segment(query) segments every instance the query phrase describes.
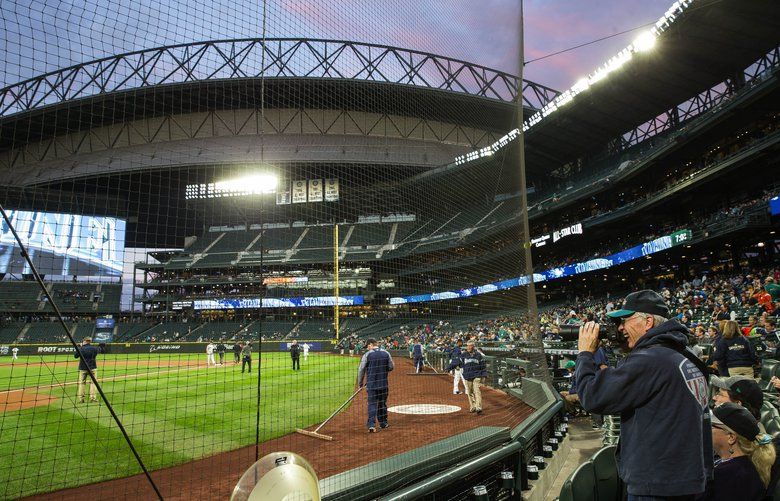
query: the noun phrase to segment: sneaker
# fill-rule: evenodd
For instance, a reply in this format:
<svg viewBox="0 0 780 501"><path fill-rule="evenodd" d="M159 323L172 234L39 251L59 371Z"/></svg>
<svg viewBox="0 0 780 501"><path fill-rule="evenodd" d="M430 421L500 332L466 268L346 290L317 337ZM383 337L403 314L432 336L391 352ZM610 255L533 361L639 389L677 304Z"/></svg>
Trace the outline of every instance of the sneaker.
<svg viewBox="0 0 780 501"><path fill-rule="evenodd" d="M476 411L476 409L473 409L473 408L468 411L471 413L475 413Z"/></svg>
<svg viewBox="0 0 780 501"><path fill-rule="evenodd" d="M377 431L375 427L369 427L368 430L369 433L376 433Z"/></svg>
<svg viewBox="0 0 780 501"><path fill-rule="evenodd" d="M481 415L482 413L482 409L477 409L476 412L477 415Z"/></svg>
<svg viewBox="0 0 780 501"><path fill-rule="evenodd" d="M389 423L385 423L380 425L380 429L385 429L389 427Z"/></svg>
<svg viewBox="0 0 780 501"><path fill-rule="evenodd" d="M84 399L80 399L79 401L78 399L78 403L83 403L81 404L85 403L85 400Z"/></svg>
<svg viewBox="0 0 780 501"><path fill-rule="evenodd" d="M454 395L458 395L462 393L458 391L454 391L453 393Z"/></svg>

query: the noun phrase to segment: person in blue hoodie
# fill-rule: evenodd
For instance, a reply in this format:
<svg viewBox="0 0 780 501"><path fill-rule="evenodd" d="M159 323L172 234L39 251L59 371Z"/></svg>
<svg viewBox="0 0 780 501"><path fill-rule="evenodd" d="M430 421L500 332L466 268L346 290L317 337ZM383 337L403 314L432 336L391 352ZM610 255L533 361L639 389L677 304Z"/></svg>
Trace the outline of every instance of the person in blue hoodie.
<svg viewBox="0 0 780 501"><path fill-rule="evenodd" d="M617 456L619 474L627 487L629 501L664 500L685 500L703 492L712 475L713 456L706 369L701 361L687 349L687 329L676 319L669 320L669 310L662 297L653 291L645 290L627 295L622 308L607 315L619 323L618 331L625 339L630 353L618 367L599 370L594 359L599 343L599 325L590 321L580 328L576 374L580 404L589 412L601 414L621 414L621 430Z"/></svg>
<svg viewBox="0 0 780 501"><path fill-rule="evenodd" d="M357 382L358 388L365 384L368 400L368 418L367 425L369 433L376 433L376 422L378 422L380 430L388 427L387 401L389 389L388 375L394 368L392 357L388 352L380 348L375 339L367 339L368 350L362 358L359 367Z"/></svg>

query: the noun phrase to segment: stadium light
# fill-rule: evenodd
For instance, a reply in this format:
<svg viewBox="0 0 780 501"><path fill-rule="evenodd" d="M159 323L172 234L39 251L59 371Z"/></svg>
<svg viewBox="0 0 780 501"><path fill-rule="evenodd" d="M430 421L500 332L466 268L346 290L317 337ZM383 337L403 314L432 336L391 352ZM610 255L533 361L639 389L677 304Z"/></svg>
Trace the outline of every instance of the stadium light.
<svg viewBox="0 0 780 501"><path fill-rule="evenodd" d="M634 49L638 52L646 52L651 50L655 47L656 41L656 35L653 30L649 30L639 35L634 41L633 44Z"/></svg>
<svg viewBox="0 0 780 501"><path fill-rule="evenodd" d="M278 177L272 174L259 174L235 179L220 181L214 183L217 190L231 193L252 194L270 193L275 191L278 185Z"/></svg>

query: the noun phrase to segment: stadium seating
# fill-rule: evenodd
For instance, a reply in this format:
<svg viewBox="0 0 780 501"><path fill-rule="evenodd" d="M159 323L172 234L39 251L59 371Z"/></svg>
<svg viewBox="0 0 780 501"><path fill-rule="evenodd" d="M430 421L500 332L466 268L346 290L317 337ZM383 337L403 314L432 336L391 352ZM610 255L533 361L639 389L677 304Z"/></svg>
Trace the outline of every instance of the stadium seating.
<svg viewBox="0 0 780 501"><path fill-rule="evenodd" d="M23 338L22 342L27 343L43 343L64 342L68 341L67 336L63 331L62 326L56 322L33 322L26 325L28 326ZM72 333L74 327L72 324L68 324L68 327Z"/></svg>
<svg viewBox="0 0 780 501"><path fill-rule="evenodd" d="M15 281L0 281L0 311L7 312L12 312L16 311L23 312L34 312L39 310L40 300L42 292L39 286L36 282Z"/></svg>
<svg viewBox="0 0 780 501"><path fill-rule="evenodd" d="M131 339L136 336L151 328L154 324L145 322L137 323L131 323L121 322L117 324L115 341L122 341Z"/></svg>
<svg viewBox="0 0 780 501"><path fill-rule="evenodd" d="M615 455L617 450L617 446L609 446L601 449L594 454L591 459L592 460L596 482L597 497L598 501L612 501L621 499L622 495L621 481L618 475L616 459Z"/></svg>
<svg viewBox="0 0 780 501"><path fill-rule="evenodd" d="M191 341L195 338L202 338L205 340L228 340L234 338L236 334L243 326L243 324L239 322L205 322L202 326L194 330L187 336L183 336L178 339L183 340Z"/></svg>
<svg viewBox="0 0 780 501"><path fill-rule="evenodd" d="M19 335L25 324L24 322L9 322L3 324L0 328L0 344L9 344L14 342Z"/></svg>
<svg viewBox="0 0 780 501"><path fill-rule="evenodd" d="M588 460L577 467L567 480L564 483L559 496L559 501L598 501L596 477L592 460Z"/></svg>

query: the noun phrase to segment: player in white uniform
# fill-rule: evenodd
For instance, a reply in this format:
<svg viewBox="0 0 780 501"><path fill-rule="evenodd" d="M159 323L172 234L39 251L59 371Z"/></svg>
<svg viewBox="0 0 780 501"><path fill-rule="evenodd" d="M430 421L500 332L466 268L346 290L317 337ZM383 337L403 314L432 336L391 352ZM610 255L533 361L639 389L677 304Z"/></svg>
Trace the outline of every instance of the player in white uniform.
<svg viewBox="0 0 780 501"><path fill-rule="evenodd" d="M11 351L12 351L12 358L13 360L17 360L18 358L18 351L19 351L18 347L13 347Z"/></svg>
<svg viewBox="0 0 780 501"><path fill-rule="evenodd" d="M211 366L212 365L216 367L216 363L214 354L216 346L210 341L208 345L206 346L207 360L207 367Z"/></svg>
<svg viewBox="0 0 780 501"><path fill-rule="evenodd" d="M304 360L306 361L308 357L310 346L308 343L304 343L303 346L303 350Z"/></svg>

